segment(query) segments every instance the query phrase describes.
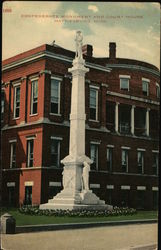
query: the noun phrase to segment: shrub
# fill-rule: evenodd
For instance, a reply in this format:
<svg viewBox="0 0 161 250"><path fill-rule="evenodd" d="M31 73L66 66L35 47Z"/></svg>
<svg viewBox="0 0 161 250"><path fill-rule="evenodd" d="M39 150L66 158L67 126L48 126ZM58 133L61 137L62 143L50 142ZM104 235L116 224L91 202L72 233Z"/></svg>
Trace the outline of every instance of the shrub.
<svg viewBox="0 0 161 250"><path fill-rule="evenodd" d="M49 209L41 210L40 211L39 206L36 206L26 205L19 208L19 212L24 214L33 215L39 215L64 217L64 216L73 217L94 217L115 216L128 215L132 215L136 213L136 209L132 208L124 207L114 207L113 210L109 211L110 210L88 210L84 209L74 210L63 210L59 209L53 210Z"/></svg>

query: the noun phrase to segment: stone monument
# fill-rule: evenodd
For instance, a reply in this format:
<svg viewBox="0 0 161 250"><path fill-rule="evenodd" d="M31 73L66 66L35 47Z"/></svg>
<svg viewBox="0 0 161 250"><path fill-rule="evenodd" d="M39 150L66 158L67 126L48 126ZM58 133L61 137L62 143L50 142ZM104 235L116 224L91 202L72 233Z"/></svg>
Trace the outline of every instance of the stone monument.
<svg viewBox="0 0 161 250"><path fill-rule="evenodd" d="M40 209L67 209L71 210L76 209L112 209L112 206L106 205L104 201L99 199L89 188L89 178L90 164L92 164L92 160L85 155L85 122L86 118L85 111L85 74L90 70L85 67L85 61L82 55L83 36L81 31L77 31L75 40L76 44L76 51L75 58L73 61L73 67L67 70L72 73L72 88L71 103L70 126L70 135L69 150L69 154L60 162L64 164L64 169L62 175L63 190L45 204L40 204Z"/></svg>

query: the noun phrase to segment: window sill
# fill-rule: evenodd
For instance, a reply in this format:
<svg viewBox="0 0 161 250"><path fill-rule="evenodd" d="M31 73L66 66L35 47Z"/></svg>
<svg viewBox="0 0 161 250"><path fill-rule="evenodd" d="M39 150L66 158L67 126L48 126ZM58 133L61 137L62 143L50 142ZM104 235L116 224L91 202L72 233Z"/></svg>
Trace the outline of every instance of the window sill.
<svg viewBox="0 0 161 250"><path fill-rule="evenodd" d="M129 92L129 89L119 89L122 91Z"/></svg>
<svg viewBox="0 0 161 250"><path fill-rule="evenodd" d="M16 117L11 120L16 120L20 119L20 117Z"/></svg>
<svg viewBox="0 0 161 250"><path fill-rule="evenodd" d="M49 168L54 169L63 169L63 167L57 166L49 166L48 169L51 169Z"/></svg>
<svg viewBox="0 0 161 250"><path fill-rule="evenodd" d="M62 115L58 113L49 113L50 115L57 116L61 117Z"/></svg>
<svg viewBox="0 0 161 250"><path fill-rule="evenodd" d="M30 114L30 117L37 116L39 114L37 113L33 114Z"/></svg>
<svg viewBox="0 0 161 250"><path fill-rule="evenodd" d="M87 121L92 122L100 123L99 122L101 121L97 120L94 120L90 119Z"/></svg>

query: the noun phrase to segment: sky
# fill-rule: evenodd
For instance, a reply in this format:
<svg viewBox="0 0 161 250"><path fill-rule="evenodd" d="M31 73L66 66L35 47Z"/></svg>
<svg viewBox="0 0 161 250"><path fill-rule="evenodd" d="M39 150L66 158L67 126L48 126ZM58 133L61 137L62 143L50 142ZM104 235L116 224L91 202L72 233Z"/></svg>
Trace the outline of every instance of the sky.
<svg viewBox="0 0 161 250"><path fill-rule="evenodd" d="M134 59L148 62L160 68L160 4L155 2L87 2L71 1L66 2L44 1L5 1L3 4L2 27L2 60L6 59L15 55L44 44L51 44L53 41L60 46L70 50L75 50L75 36L76 30L81 30L83 34L83 43L93 45L93 53L95 57L109 57L109 42L116 42L117 46L117 57Z"/></svg>

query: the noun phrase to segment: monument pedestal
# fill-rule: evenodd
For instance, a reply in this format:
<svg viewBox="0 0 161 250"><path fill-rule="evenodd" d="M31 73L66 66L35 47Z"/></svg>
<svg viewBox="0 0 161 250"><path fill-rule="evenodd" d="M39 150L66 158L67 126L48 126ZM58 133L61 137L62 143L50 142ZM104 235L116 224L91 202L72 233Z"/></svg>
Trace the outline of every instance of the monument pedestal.
<svg viewBox="0 0 161 250"><path fill-rule="evenodd" d="M112 209L112 206L106 205L104 201L100 200L88 187L89 183L89 178L90 164L93 163L91 159L85 155L85 122L86 118L85 111L85 74L90 70L85 67L85 61L82 56L82 41L83 37L80 31L77 31L76 40L76 56L73 62L73 67L67 70L72 73L72 88L71 103L70 126L70 135L69 150L69 154L60 162L64 164L63 177L63 190L52 199L49 200L48 203L40 205L40 209L67 209L71 210L76 209L104 209Z"/></svg>
<svg viewBox="0 0 161 250"><path fill-rule="evenodd" d="M98 198L92 191L93 190L82 190L83 182L82 176L83 168L83 162L86 162L90 164L92 161L88 157L84 155L80 157L74 158L69 155L63 159L62 162L64 164L63 177L63 190L54 197L53 198L48 200L48 203L42 204L40 205L40 209L60 209L65 210L86 209L90 210L92 209L99 210L112 209L112 207L105 204L106 203Z"/></svg>

